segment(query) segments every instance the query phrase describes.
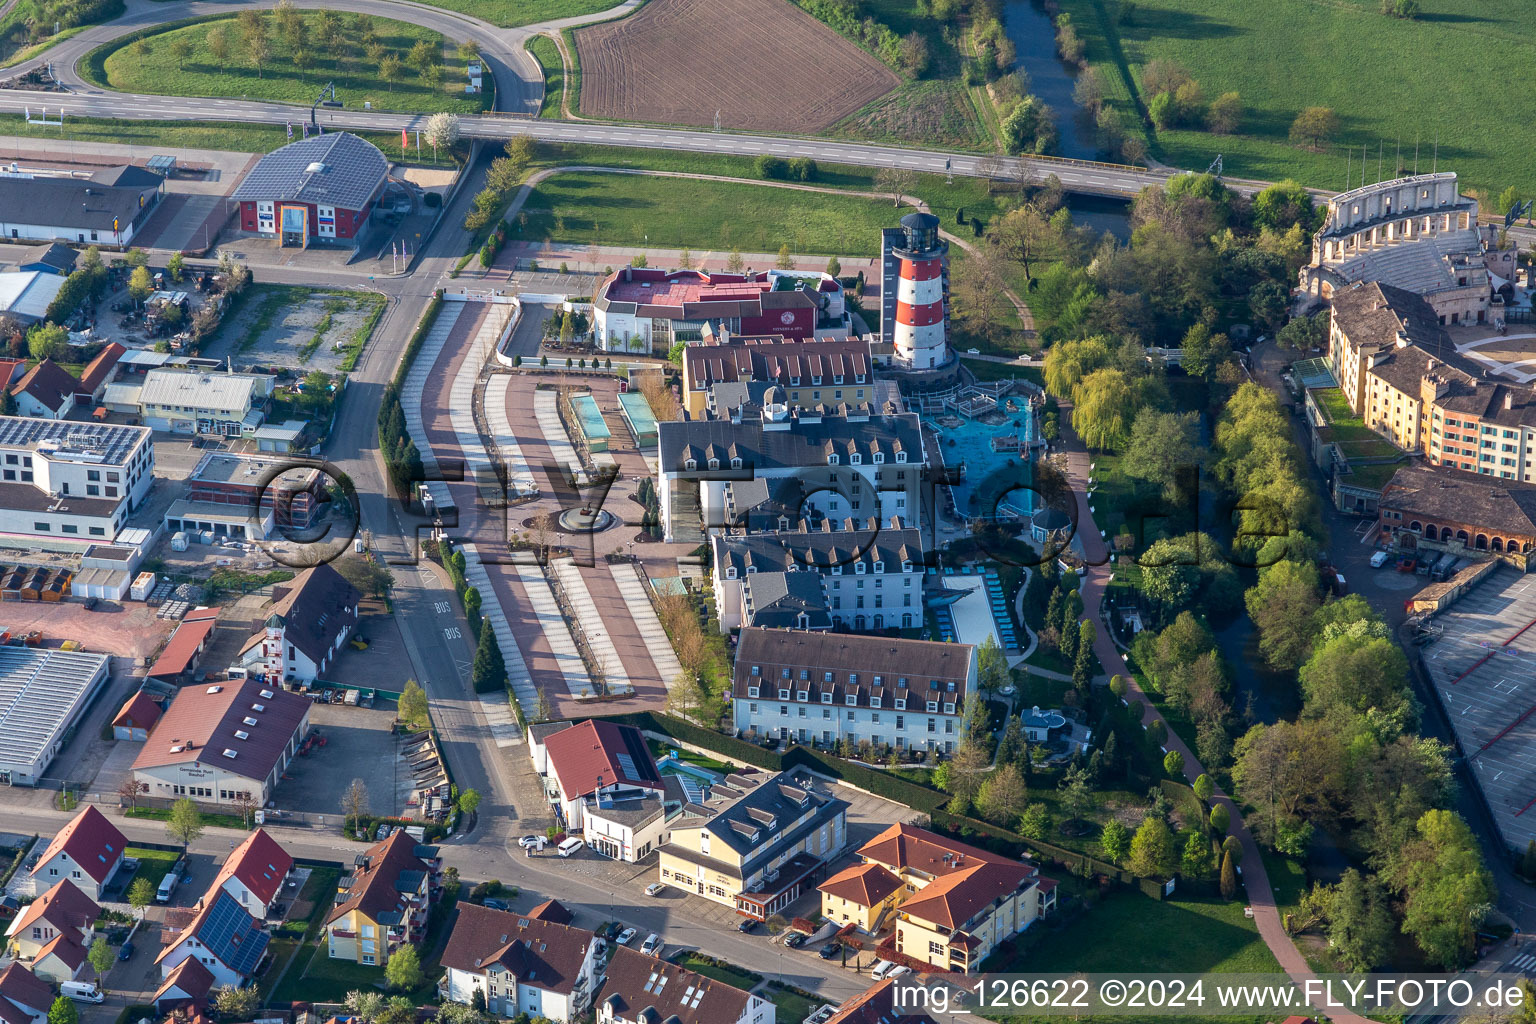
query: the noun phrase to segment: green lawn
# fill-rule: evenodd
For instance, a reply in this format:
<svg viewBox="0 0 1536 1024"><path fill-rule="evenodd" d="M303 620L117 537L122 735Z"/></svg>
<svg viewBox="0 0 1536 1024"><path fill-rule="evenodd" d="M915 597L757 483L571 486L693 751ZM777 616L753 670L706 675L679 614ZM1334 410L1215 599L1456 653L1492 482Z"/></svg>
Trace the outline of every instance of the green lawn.
<svg viewBox="0 0 1536 1024"><path fill-rule="evenodd" d="M539 184L523 209L529 218L520 235L527 240L557 239L563 242L667 248L690 247L696 251L738 249L749 252L775 253L783 245L798 254L845 255L868 252L878 245L880 229L894 223L892 206L879 200L794 191L760 185L596 173L559 174Z"/></svg>
<svg viewBox="0 0 1536 1024"><path fill-rule="evenodd" d="M713 958L709 958L693 952L685 952L672 958L674 962L701 975L717 980L744 990L750 990L763 980L761 975L744 969L712 962Z"/></svg>
<svg viewBox="0 0 1536 1024"><path fill-rule="evenodd" d="M355 16L344 19L346 39L338 52L328 52L319 40L319 13L309 11L300 15L313 48L307 51L312 64L306 71L296 66L295 52L279 32L271 15L265 17L270 39L270 58L259 70L251 64L235 17L202 19L148 35L136 41L110 43L88 55L82 63L85 74L103 86L119 90L186 96L236 97L311 105L327 82L335 82L338 98L350 109L362 109L367 102L375 109L433 113L439 112L480 113L492 100L490 91L471 97L463 93L463 69L442 35L409 23L380 18L369 19L385 55L393 54L403 62L413 45L423 39L435 48L443 68L443 79L435 88L414 68L403 66L397 82L391 84L381 78L380 63L359 40L363 27ZM230 42L226 61L215 59L208 41L210 32L221 31ZM175 52L180 40L191 46L184 60Z"/></svg>
<svg viewBox="0 0 1536 1024"><path fill-rule="evenodd" d="M125 856L138 860L140 864L131 882L141 877L148 879L152 887L157 887L179 857L175 852L142 848L129 846L125 850Z"/></svg>
<svg viewBox="0 0 1536 1024"><path fill-rule="evenodd" d="M1440 170L1459 170L1464 183L1496 191L1510 184L1536 195L1536 154L1509 130L1500 105L1468 103L1484 81L1521 77L1536 57L1525 8L1488 0L1423 0L1421 17L1403 21L1379 14L1379 0L1272 0L1268 3L1231 3L1227 0L1137 0L1129 25L1120 24L1120 0L1062 0L1061 6L1088 44L1088 59L1123 90L1127 78L1139 88L1141 67L1154 58L1172 60L1189 69L1208 99L1231 89L1240 93L1246 114L1237 134L1228 137L1187 130L1158 132L1155 149L1165 162L1201 170L1220 152L1226 174L1271 180L1294 176L1309 185L1337 189L1345 185L1347 147L1354 146L1353 181L1359 185L1361 145L1369 147L1367 180L1376 180L1378 143L1382 149L1382 177L1391 177L1398 144L1410 172L1419 141L1419 170L1429 171L1438 135ZM1342 122L1339 138L1331 152L1311 153L1288 143L1289 125L1301 109L1314 105L1334 108ZM1340 40L1370 41L1350 48L1347 63L1341 64ZM1404 74L1403 55L1412 54L1413 74Z"/></svg>
<svg viewBox="0 0 1536 1024"><path fill-rule="evenodd" d="M539 64L544 76L545 92L539 114L540 118L559 118L561 114L561 102L565 76L563 62L557 43L549 36L540 35L531 37L524 46Z"/></svg>

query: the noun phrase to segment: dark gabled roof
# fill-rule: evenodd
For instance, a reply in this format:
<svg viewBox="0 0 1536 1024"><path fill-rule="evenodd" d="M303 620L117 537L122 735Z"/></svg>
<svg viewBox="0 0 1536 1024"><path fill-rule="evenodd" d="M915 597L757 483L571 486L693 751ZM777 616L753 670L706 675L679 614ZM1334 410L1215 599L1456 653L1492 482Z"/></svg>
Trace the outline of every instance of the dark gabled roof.
<svg viewBox="0 0 1536 1024"><path fill-rule="evenodd" d="M733 696L747 698L749 687L760 686L763 699L776 699L779 687L790 690L792 700L800 690L807 691L808 703L823 703L822 694L830 694L834 705L843 706L851 695L859 706L869 706L871 697L879 697L883 708L894 708L894 700L954 702L957 708L964 703L968 689L974 645L864 635L746 627L740 631L735 666ZM912 703L907 708L920 711L924 703Z"/></svg>
<svg viewBox="0 0 1536 1024"><path fill-rule="evenodd" d="M73 402L73 397L80 386L80 382L50 358L45 358L24 375L12 388L13 397L27 393L50 410L56 411L67 402Z"/></svg>
<svg viewBox="0 0 1536 1024"><path fill-rule="evenodd" d="M519 983L558 993L571 993L594 938L593 932L544 918L461 903L441 960L442 966L480 975L502 968L518 979Z"/></svg>
<svg viewBox="0 0 1536 1024"><path fill-rule="evenodd" d="M742 1017L752 998L748 992L626 947L617 946L607 967L606 980L598 992L594 1004L607 1004L613 1016L632 1021L645 1021L649 1024L676 1021L680 1024L718 1024L737 1021Z"/></svg>
<svg viewBox="0 0 1536 1024"><path fill-rule="evenodd" d="M357 624L360 593L327 562L304 570L291 582L274 589L275 600L265 620L268 625L277 617L283 627L285 642L295 647L318 665L324 658L342 627L350 629ZM261 642L265 637L264 631L258 631L249 638L242 649L242 654Z"/></svg>
<svg viewBox="0 0 1536 1024"><path fill-rule="evenodd" d="M274 201L322 204L355 211L363 209L383 185L387 175L388 161L379 149L360 137L346 132L336 132L296 141L263 156L246 175L231 197L235 201Z"/></svg>
<svg viewBox="0 0 1536 1024"><path fill-rule="evenodd" d="M1382 490L1380 507L1402 513L1404 525L1416 517L1466 525L1474 530L1507 537L1536 538L1536 486L1445 468L1411 466L1398 470Z"/></svg>
<svg viewBox="0 0 1536 1024"><path fill-rule="evenodd" d="M776 628L831 629L832 617L828 606L821 574L812 572L761 572L743 577L744 618L747 625Z"/></svg>

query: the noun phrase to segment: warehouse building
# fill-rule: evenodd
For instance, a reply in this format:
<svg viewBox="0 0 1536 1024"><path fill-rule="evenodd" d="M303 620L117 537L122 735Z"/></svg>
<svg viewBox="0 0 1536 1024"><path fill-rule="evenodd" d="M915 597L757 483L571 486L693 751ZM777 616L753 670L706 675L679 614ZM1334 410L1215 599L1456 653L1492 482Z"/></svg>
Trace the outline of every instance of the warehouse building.
<svg viewBox="0 0 1536 1024"><path fill-rule="evenodd" d="M79 550L93 541L111 541L150 490L154 460L149 428L0 416L0 536L14 546L52 550Z"/></svg>
<svg viewBox="0 0 1536 1024"><path fill-rule="evenodd" d="M110 658L105 654L6 646L0 648L0 784L35 786L65 742L98 689L107 680Z"/></svg>
<svg viewBox="0 0 1536 1024"><path fill-rule="evenodd" d="M87 178L7 176L0 178L0 237L10 240L49 241L57 240L125 247L154 212L163 194L164 177L140 167L124 165L100 169Z"/></svg>
<svg viewBox="0 0 1536 1024"><path fill-rule="evenodd" d="M389 162L378 148L358 136L343 132L315 136L288 144L264 156L246 175L232 197L239 205L239 228L244 233L277 239L282 246L306 248L313 243L344 243L356 246L386 182Z"/></svg>

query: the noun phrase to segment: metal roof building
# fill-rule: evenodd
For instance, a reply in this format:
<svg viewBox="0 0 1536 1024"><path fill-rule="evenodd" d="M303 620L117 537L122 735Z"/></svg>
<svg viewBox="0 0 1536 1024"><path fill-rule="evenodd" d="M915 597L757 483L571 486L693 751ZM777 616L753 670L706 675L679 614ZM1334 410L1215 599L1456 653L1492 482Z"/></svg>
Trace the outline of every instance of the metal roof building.
<svg viewBox="0 0 1536 1024"><path fill-rule="evenodd" d="M15 785L36 785L100 685L107 679L110 659L107 655L8 646L0 648L0 781Z"/></svg>

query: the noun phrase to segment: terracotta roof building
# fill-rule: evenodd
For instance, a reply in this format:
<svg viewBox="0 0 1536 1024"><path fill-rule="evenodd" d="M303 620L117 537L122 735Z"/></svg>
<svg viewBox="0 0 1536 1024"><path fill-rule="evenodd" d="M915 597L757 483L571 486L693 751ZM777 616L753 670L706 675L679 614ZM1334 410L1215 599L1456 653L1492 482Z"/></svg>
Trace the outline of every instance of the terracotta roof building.
<svg viewBox="0 0 1536 1024"><path fill-rule="evenodd" d="M284 884L294 867L294 860L264 829L258 828L232 851L221 867L211 888L225 890L233 897L256 919L265 920L279 896L283 894Z"/></svg>
<svg viewBox="0 0 1536 1024"><path fill-rule="evenodd" d="M1036 868L904 823L893 825L858 850L862 865L881 868L903 885L894 892L894 922L878 920L891 915L885 905L862 904L864 914L847 909L859 903L856 888L845 880L831 893L823 886L823 914L833 921L862 920L882 929L888 923L894 924L893 949L904 957L943 970L971 973L989 956L997 944L1022 931L1054 906L1055 881L1041 877ZM871 895L884 890L884 884L871 888Z"/></svg>
<svg viewBox="0 0 1536 1024"><path fill-rule="evenodd" d="M368 965L384 965L393 949L403 942L418 943L423 939L431 904L435 895L435 848L419 846L406 832L398 831L355 857L352 872L340 880L337 901L326 921L329 956Z"/></svg>
<svg viewBox="0 0 1536 1024"><path fill-rule="evenodd" d="M87 804L73 819L58 832L38 859L31 875L35 887L40 891L50 888L62 879L68 879L91 899L99 899L103 888L122 864L127 840L119 829L108 820L94 804Z"/></svg>
<svg viewBox="0 0 1536 1024"><path fill-rule="evenodd" d="M248 794L258 807L265 805L308 731L311 702L301 695L269 687L259 678L214 681L181 688L131 767L144 793L154 797L173 799L186 795L201 803L228 806Z"/></svg>
<svg viewBox="0 0 1536 1024"><path fill-rule="evenodd" d="M446 1000L471 1003L476 989L485 997L489 1013L512 1017L520 1013L562 1022L578 1018L589 1009L600 972L598 942L590 931L530 915L496 910L471 904L460 904L441 962L446 971L439 990Z"/></svg>
<svg viewBox="0 0 1536 1024"><path fill-rule="evenodd" d="M660 1024L674 1021L678 1024L775 1024L775 1005L761 997L663 960L621 946L615 948L596 1001L598 1024Z"/></svg>
<svg viewBox="0 0 1536 1024"><path fill-rule="evenodd" d="M293 581L273 589L274 600L261 630L251 636L242 649L240 663L249 674L260 675L270 683L296 682L308 685L330 669L359 620L360 593L328 563L303 570Z"/></svg>

